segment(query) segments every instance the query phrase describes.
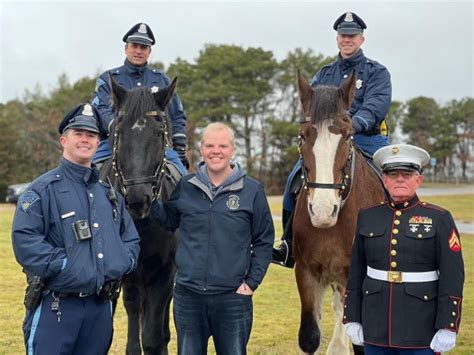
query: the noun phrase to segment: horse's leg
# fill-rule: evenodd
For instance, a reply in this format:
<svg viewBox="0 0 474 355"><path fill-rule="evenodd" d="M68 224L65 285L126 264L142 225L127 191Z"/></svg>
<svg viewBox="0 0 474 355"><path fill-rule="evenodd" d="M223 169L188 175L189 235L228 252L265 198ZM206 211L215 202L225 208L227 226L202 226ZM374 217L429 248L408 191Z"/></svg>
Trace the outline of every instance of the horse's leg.
<svg viewBox="0 0 474 355"><path fill-rule="evenodd" d="M127 313L128 321L127 341L126 350L126 355L141 355L141 349L139 336L140 330L139 320L140 316L140 292L138 287L133 283L123 282L123 300L125 308Z"/></svg>
<svg viewBox="0 0 474 355"><path fill-rule="evenodd" d="M301 302L301 316L299 334L299 346L302 352L308 354L313 354L319 348L321 339L320 323L321 313L321 308L326 286L317 281L315 277L311 273L309 269L296 262L295 269L296 278Z"/></svg>
<svg viewBox="0 0 474 355"><path fill-rule="evenodd" d="M327 354L330 355L349 355L350 351L344 326L342 323L343 311L343 302L344 288L339 285L332 286L334 290L332 306L335 314L335 324L334 329L333 336L329 344Z"/></svg>
<svg viewBox="0 0 474 355"><path fill-rule="evenodd" d="M171 300L173 283L173 267L170 261L169 265L165 266L160 272L159 281L147 286L146 291L146 299L142 317L142 344L144 354L159 354L164 355L169 353L167 347L170 339L169 320L169 305Z"/></svg>

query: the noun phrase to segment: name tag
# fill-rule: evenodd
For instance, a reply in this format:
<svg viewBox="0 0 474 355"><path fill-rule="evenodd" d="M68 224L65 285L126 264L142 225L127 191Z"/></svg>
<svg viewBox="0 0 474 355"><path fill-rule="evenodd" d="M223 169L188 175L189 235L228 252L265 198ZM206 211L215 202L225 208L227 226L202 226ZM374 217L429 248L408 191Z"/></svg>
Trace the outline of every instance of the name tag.
<svg viewBox="0 0 474 355"><path fill-rule="evenodd" d="M69 217L75 216L75 211L73 211L62 215L61 218L64 219L68 218Z"/></svg>

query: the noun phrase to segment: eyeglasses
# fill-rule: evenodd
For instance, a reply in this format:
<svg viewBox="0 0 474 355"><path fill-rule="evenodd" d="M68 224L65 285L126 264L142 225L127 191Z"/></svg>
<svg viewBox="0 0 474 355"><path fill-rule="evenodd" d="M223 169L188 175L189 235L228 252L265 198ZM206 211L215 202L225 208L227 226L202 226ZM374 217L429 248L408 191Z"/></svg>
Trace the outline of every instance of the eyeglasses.
<svg viewBox="0 0 474 355"><path fill-rule="evenodd" d="M414 171L398 170L393 170L391 171L385 172L384 174L391 179L395 179L400 175L405 179L410 179L411 177L419 175L418 173Z"/></svg>

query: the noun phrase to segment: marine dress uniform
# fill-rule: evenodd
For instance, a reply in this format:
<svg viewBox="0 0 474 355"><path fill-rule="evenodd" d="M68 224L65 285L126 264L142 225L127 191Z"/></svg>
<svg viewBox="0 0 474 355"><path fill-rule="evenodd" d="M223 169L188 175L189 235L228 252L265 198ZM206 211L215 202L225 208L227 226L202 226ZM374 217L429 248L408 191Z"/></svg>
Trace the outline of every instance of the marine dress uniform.
<svg viewBox="0 0 474 355"><path fill-rule="evenodd" d="M126 59L124 65L106 71L97 79L95 93L92 103L100 112L102 121L103 129L108 132L112 121L116 117L116 112L110 107L111 91L109 83L109 75L124 89L129 90L140 87L153 88L163 88L169 85L171 81L163 71L149 67L147 63L143 66L135 66ZM171 120L172 128L172 141L174 150L170 149L166 151L167 159L173 162L185 174L186 170L181 161L185 161L186 153L186 119L182 104L176 92L168 104L167 111ZM132 27L123 37L123 42L145 45L150 47L155 44L155 38L151 29L147 24L139 23ZM107 140L102 140L93 161L101 161L110 157L112 152Z"/></svg>
<svg viewBox="0 0 474 355"><path fill-rule="evenodd" d="M104 286L136 268L139 250L139 238L132 220L125 207L123 198L116 194L116 201L110 198L110 186L99 180L99 172L93 165L91 169L74 163L62 157L58 167L35 179L19 199L13 221L12 234L13 247L16 258L26 272L42 279L44 283L44 290L39 297L39 305L27 311L23 326L27 354L105 354L112 339L112 311L110 301L99 298ZM96 111L87 103L68 113L58 129L60 133L73 128L99 133Z"/></svg>
<svg viewBox="0 0 474 355"><path fill-rule="evenodd" d="M416 195L407 201L398 203L390 199L378 205L362 210L359 214L353 247L350 271L345 297L343 323L354 322L362 324L365 345L399 349L424 349L431 353L430 344L439 330L452 331L453 337L458 332L460 323L464 274L460 237L451 214L446 209L422 201ZM421 166L429 162L429 155L419 159L409 145L399 145L381 148L374 156L374 160L386 173L388 169L399 170L421 170Z"/></svg>

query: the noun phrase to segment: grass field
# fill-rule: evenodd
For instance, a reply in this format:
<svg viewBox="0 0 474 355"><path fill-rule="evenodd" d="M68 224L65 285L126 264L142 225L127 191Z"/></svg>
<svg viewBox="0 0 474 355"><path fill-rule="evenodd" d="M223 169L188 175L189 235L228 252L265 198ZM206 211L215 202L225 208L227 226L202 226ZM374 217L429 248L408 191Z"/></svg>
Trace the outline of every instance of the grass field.
<svg viewBox="0 0 474 355"><path fill-rule="evenodd" d="M254 323L249 346L249 354L275 355L298 354L297 339L299 323L299 300L293 270L271 265L263 283L254 295ZM0 354L23 354L24 350L21 329L24 312L24 308L22 303L25 283L21 269L14 259L11 244L11 223L14 210L12 206L0 204L0 278L3 283L0 293ZM457 347L449 354L460 355L474 355L474 235L461 235L466 274L466 281L464 287L463 316L460 333L457 340ZM449 208L455 219L474 222L473 209L474 195L427 197L423 200ZM110 354L124 354L126 340L126 317L123 305L119 303L114 322L115 331L114 340ZM329 292L324 303L322 348L323 354L330 339L334 322L331 311ZM281 203L281 197L270 197L269 201L274 214L279 214ZM169 346L170 354L176 354L176 339L173 327L172 332L172 340ZM281 235L281 223L276 221L277 236ZM211 344L209 353L214 353Z"/></svg>

